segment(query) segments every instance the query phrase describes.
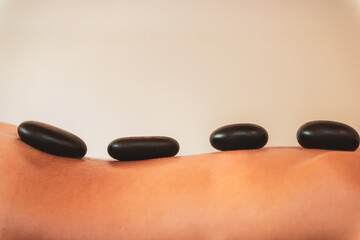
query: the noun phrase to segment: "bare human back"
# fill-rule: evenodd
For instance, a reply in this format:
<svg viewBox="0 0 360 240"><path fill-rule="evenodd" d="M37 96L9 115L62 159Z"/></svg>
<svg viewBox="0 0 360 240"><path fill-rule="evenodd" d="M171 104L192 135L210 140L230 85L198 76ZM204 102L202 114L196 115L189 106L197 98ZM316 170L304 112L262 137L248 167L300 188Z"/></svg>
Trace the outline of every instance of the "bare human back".
<svg viewBox="0 0 360 240"><path fill-rule="evenodd" d="M81 159L58 157L41 152L23 143L16 132L17 126L0 123L0 239L6 240L11 239L237 239L256 240L279 239L305 240L315 239L360 240L360 151L351 152L303 149L299 147L272 147L256 150L230 151L188 156L152 159L143 161L127 162L106 161L87 158Z"/></svg>

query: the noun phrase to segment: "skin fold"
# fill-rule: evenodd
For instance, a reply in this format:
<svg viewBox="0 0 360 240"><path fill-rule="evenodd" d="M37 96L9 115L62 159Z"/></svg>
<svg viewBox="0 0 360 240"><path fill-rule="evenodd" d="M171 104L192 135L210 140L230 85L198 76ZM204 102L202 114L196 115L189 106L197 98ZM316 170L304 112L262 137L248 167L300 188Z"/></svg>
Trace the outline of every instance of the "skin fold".
<svg viewBox="0 0 360 240"><path fill-rule="evenodd" d="M17 239L137 239L197 239L288 240L360 240L360 151L352 152L304 149L297 147L271 147L255 150L231 151L130 162L104 161L90 158L76 159L53 156L34 149L21 141L16 132L17 126L0 123L0 240Z"/></svg>

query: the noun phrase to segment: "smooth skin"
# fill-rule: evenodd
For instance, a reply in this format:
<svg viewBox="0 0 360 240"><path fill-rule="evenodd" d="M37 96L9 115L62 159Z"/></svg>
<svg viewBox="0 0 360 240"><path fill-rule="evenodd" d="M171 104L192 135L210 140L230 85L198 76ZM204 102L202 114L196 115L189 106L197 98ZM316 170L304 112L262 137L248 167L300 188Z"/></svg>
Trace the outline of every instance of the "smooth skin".
<svg viewBox="0 0 360 240"><path fill-rule="evenodd" d="M220 152L199 155L174 157L131 162L105 161L87 158L81 159L64 158L50 155L37 150L25 144L18 138L16 126L0 123L0 240L19 239L65 239L78 240L91 239L157 239L193 239L292 240L360 240L360 151L352 152L303 149L299 147L282 147L251 150Z"/></svg>

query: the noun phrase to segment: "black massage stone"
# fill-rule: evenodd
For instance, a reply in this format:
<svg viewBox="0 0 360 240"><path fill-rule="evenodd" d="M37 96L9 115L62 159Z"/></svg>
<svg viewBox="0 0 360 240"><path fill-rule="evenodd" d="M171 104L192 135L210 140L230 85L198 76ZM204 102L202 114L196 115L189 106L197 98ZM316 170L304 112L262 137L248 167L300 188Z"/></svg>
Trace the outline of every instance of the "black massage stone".
<svg viewBox="0 0 360 240"><path fill-rule="evenodd" d="M126 161L143 160L155 158L171 157L176 155L179 150L179 145L177 141L169 137L159 136L146 136L142 137L130 137L118 138L111 142L108 146L108 152L111 157L120 161Z"/></svg>
<svg viewBox="0 0 360 240"><path fill-rule="evenodd" d="M300 145L305 148L316 149L336 150L347 151L354 151L358 148L359 144L359 135L356 130L349 126L343 123L331 121L312 121L305 124L300 127L297 133L297 139Z"/></svg>
<svg viewBox="0 0 360 240"><path fill-rule="evenodd" d="M35 121L25 121L19 125L18 129L18 133L22 141L35 148L41 151L54 155L64 157L78 158L82 158L86 154L87 150L86 144L78 137L71 133L56 127L43 123Z"/></svg>
<svg viewBox="0 0 360 240"><path fill-rule="evenodd" d="M210 142L213 147L221 151L236 150L254 149L258 149L264 147L268 140L268 134L266 130L262 127L255 124L245 123L238 124L233 124L224 126L217 129L210 135Z"/></svg>

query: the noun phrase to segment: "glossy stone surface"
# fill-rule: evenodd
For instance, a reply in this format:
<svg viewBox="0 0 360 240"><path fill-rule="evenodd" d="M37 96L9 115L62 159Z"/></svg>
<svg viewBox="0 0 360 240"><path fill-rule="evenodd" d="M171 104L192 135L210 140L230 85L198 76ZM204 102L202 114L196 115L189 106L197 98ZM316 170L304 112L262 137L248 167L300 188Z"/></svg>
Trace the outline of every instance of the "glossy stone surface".
<svg viewBox="0 0 360 240"><path fill-rule="evenodd" d="M222 151L235 150L254 149L258 149L264 147L268 140L268 134L266 130L262 127L258 125L254 124L246 123L242 123L238 124L233 124L224 126L217 129L210 135L210 142L213 147L217 149Z"/></svg>
<svg viewBox="0 0 360 240"><path fill-rule="evenodd" d="M359 135L356 130L349 126L343 123L331 121L312 121L305 124L300 127L297 133L297 139L300 145L305 148L316 149L338 150L349 151L354 151L358 148L359 144Z"/></svg>
<svg viewBox="0 0 360 240"><path fill-rule="evenodd" d="M82 158L86 154L87 150L86 144L78 137L71 133L64 130L41 122L33 121L25 121L18 126L18 133L22 141L35 148L39 150L53 155L65 157L78 158Z"/></svg>
<svg viewBox="0 0 360 240"><path fill-rule="evenodd" d="M142 160L155 158L170 157L174 156L178 153L179 149L179 145L177 141L169 137L159 136L145 136L143 137L131 137L119 138L111 142L108 146L108 152L110 156L117 160L124 161Z"/></svg>

